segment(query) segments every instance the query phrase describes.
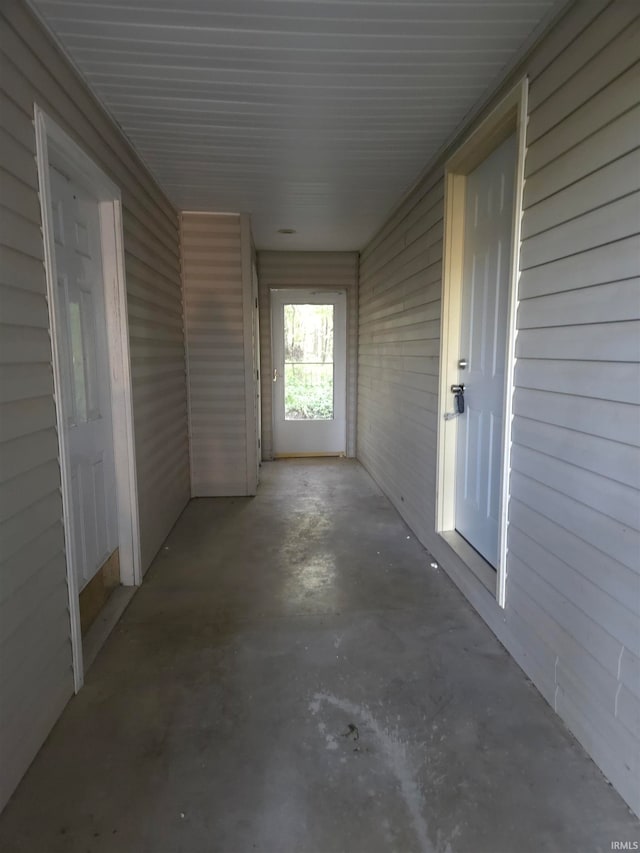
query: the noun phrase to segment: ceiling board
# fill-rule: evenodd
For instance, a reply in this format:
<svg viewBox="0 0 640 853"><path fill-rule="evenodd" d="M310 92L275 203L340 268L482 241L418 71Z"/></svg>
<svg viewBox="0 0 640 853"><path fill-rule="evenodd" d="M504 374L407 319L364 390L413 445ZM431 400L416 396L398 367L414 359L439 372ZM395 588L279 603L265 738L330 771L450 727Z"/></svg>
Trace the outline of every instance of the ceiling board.
<svg viewBox="0 0 640 853"><path fill-rule="evenodd" d="M390 210L475 104L482 98L557 4L555 0L449 0L445 2L389 0L31 0L34 6L96 93L125 132L172 201L182 210L250 211L258 248L306 250L360 249L382 225ZM295 228L297 233L287 237L276 234L279 228Z"/></svg>

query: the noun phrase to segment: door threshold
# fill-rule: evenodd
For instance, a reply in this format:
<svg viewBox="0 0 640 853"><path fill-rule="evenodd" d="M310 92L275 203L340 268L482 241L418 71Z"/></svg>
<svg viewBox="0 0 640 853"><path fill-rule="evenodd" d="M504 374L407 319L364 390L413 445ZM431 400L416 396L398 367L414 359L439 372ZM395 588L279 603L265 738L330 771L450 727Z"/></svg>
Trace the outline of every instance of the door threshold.
<svg viewBox="0 0 640 853"><path fill-rule="evenodd" d="M138 589L136 586L118 586L112 593L93 623L83 638L83 658L85 675L94 662L100 650L124 612Z"/></svg>
<svg viewBox="0 0 640 853"><path fill-rule="evenodd" d="M450 531L443 531L439 534L467 567L487 589L492 595L496 595L497 577L496 569L460 534L455 530Z"/></svg>
<svg viewBox="0 0 640 853"><path fill-rule="evenodd" d="M345 458L345 452L305 452L303 453L292 453L274 454L274 459L303 458Z"/></svg>

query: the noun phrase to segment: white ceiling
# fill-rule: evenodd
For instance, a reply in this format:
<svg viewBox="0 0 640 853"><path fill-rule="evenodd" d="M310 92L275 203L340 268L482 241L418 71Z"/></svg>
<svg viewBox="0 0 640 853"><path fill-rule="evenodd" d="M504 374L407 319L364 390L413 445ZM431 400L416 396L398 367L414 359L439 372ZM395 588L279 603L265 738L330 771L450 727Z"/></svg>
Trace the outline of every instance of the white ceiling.
<svg viewBox="0 0 640 853"><path fill-rule="evenodd" d="M553 0L206 0L31 0L33 4L142 156L167 194L180 209L251 212L257 248L341 250L361 248L378 229L396 203L471 108L481 98L558 4ZM276 233L279 228L296 228L297 234L284 237Z"/></svg>

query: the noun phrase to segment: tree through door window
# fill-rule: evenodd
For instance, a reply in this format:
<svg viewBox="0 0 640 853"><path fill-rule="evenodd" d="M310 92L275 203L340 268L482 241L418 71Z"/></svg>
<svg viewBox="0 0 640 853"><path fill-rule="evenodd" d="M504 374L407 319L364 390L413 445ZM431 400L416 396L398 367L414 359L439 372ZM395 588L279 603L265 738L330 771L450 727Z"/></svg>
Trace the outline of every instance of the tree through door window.
<svg viewBox="0 0 640 853"><path fill-rule="evenodd" d="M333 353L334 331L334 306L330 304L284 304L285 376L285 420L332 420L334 415L334 374Z"/></svg>

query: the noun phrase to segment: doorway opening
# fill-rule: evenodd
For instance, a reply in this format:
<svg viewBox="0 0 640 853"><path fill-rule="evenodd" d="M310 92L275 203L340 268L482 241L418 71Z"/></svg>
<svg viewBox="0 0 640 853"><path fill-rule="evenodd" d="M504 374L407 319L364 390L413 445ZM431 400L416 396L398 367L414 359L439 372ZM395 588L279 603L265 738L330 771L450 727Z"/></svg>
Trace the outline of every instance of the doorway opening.
<svg viewBox="0 0 640 853"><path fill-rule="evenodd" d="M526 122L527 83L526 78L505 98L445 165L445 222L438 446L438 489L436 507L436 530L504 607L506 569L515 325Z"/></svg>
<svg viewBox="0 0 640 853"><path fill-rule="evenodd" d="M141 583L140 547L127 312L120 193L119 189L68 135L36 105L35 118L38 174L43 231L60 464L74 682L76 692L82 687L87 655L82 643L90 627L116 586L135 586Z"/></svg>
<svg viewBox="0 0 640 853"><path fill-rule="evenodd" d="M298 290L271 290L273 374L273 436L275 457L308 456L340 456L346 453L346 291L326 292Z"/></svg>

